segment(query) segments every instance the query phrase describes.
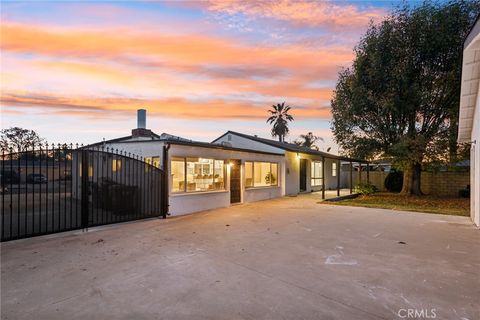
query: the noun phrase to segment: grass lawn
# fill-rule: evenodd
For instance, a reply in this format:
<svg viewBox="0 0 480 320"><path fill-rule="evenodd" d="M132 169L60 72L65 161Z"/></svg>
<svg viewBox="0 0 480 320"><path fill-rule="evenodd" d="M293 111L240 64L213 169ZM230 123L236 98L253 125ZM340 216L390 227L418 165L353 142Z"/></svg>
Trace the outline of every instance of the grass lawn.
<svg viewBox="0 0 480 320"><path fill-rule="evenodd" d="M348 199L334 202L332 201L324 201L320 203L332 205L355 206L375 208L380 208L396 210L410 211L431 213L451 215L466 216L470 216L470 199L466 198L442 197L428 196L430 195L420 196L405 196L394 193L386 193L382 192L365 196L361 195L354 199Z"/></svg>

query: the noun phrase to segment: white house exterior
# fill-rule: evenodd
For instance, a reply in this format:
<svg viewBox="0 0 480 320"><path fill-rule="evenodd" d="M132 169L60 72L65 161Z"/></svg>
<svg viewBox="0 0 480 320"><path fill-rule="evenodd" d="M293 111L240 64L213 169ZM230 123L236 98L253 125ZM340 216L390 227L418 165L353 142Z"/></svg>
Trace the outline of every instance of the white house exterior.
<svg viewBox="0 0 480 320"><path fill-rule="evenodd" d="M190 141L172 140L141 140L133 138L105 144L110 147L140 155L145 158L148 162L152 161L162 167L166 168L169 188L169 215L176 215L186 214L215 208L226 207L236 203L244 203L280 197L285 194L285 181L283 174L285 163L283 155L267 152L258 152L236 148L231 148L204 143ZM275 168L275 173L269 172L276 178L268 186L263 183L261 187L245 186L246 177L245 166L249 163L260 163ZM163 157L163 147L168 148L166 167Z"/></svg>
<svg viewBox="0 0 480 320"><path fill-rule="evenodd" d="M294 195L304 192L311 192L325 190L336 190L340 188L347 188L351 187L353 182L349 181L350 177L341 170L345 162L355 162L364 163L364 161L346 158L307 148L288 143L262 138L232 131L228 131L211 143L228 145L254 150L260 150L281 153L285 156L285 170L284 174L286 182L285 195Z"/></svg>
<svg viewBox="0 0 480 320"><path fill-rule="evenodd" d="M341 174L342 162L347 161L357 161L290 144L229 131L211 143L193 141L166 134L158 135L145 128L145 110L139 110L138 128L132 130L132 135L99 143L93 145L129 153L143 157L148 162L165 170L168 180L169 215L178 215L228 206L238 203L244 203L275 198L287 195L295 195L299 193L334 189L340 195L340 188L352 187L351 175Z"/></svg>
<svg viewBox="0 0 480 320"><path fill-rule="evenodd" d="M473 222L480 227L480 105L480 97L479 93L480 89L480 23L478 19L464 43L462 74L460 105L458 140L459 143L471 143L471 175L470 179L471 183L470 187L471 191L471 217Z"/></svg>

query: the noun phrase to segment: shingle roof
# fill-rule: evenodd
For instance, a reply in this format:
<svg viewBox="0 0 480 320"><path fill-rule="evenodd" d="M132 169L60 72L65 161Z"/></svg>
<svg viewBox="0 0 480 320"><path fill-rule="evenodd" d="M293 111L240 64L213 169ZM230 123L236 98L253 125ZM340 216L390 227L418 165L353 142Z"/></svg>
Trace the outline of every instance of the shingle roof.
<svg viewBox="0 0 480 320"><path fill-rule="evenodd" d="M100 146L101 145L105 143L111 143L122 142L130 139L134 136L130 135L128 136L126 136L112 139L98 142L86 145L85 148L88 147ZM144 140L147 141L157 141L161 140L159 135L153 132L152 133L152 139L150 140Z"/></svg>
<svg viewBox="0 0 480 320"><path fill-rule="evenodd" d="M153 139L135 140L130 140L133 136L127 136L119 138L104 141L88 145L83 147L84 148L95 147L110 143L146 143L159 142L178 145L193 146L215 149L220 149L234 151L245 152L283 156L283 153L268 152L264 151L241 148L216 144L208 142L203 142L191 140L168 134L156 135L158 134L153 134Z"/></svg>
<svg viewBox="0 0 480 320"><path fill-rule="evenodd" d="M245 134L233 131L228 131L222 135L211 142L214 143L224 136L228 134L232 134L248 139L265 144L271 146L284 150L288 151L301 153L313 155L319 155L328 158L342 160L347 161L364 162L368 162L365 160L356 159L335 155L301 146L295 144L273 140Z"/></svg>
<svg viewBox="0 0 480 320"><path fill-rule="evenodd" d="M294 144L267 139L249 135L233 131L227 131L227 132L210 143L208 142L202 142L185 139L170 135L159 135L152 132L152 140L137 140L127 141L132 138L132 135L104 141L88 145L83 148L100 146L104 143L114 143L129 142L133 143L156 142L161 142L182 145L186 145L210 148L222 149L235 151L250 152L276 155L280 155L279 153L262 151L251 149L231 147L214 143L222 137L228 134L234 134L249 139L284 150L313 155L319 155L327 158L345 161L362 162L368 162L365 160L355 159L331 154L324 152L307 148Z"/></svg>

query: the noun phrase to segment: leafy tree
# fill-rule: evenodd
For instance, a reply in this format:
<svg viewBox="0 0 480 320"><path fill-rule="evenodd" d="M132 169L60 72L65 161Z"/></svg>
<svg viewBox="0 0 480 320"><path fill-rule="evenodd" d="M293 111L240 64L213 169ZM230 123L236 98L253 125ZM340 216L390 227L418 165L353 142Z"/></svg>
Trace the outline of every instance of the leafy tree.
<svg viewBox="0 0 480 320"><path fill-rule="evenodd" d="M302 140L296 140L294 143L299 146L301 146L312 149L319 150L319 147L314 144L319 140L324 141L324 139L320 137L316 136L311 132L307 133L309 134L304 134L300 135L300 139Z"/></svg>
<svg viewBox="0 0 480 320"><path fill-rule="evenodd" d="M11 127L7 129L2 129L0 132L0 146L1 150L8 152L11 148L16 152L23 152L28 150L43 143L44 139L39 136L35 131L21 128L19 127Z"/></svg>
<svg viewBox="0 0 480 320"><path fill-rule="evenodd" d="M451 1L439 3L426 2L414 8L405 5L395 10L384 21L377 25L371 25L355 49L356 57L351 68L342 70L331 102L333 115L332 128L336 142L351 156L366 158L393 156L404 170L404 181L402 193L421 195L420 182L422 164L436 157L448 157L448 150L455 154L457 125L460 90L463 43L480 10L480 1L474 1ZM451 148L438 148L442 144Z"/></svg>
<svg viewBox="0 0 480 320"><path fill-rule="evenodd" d="M284 142L284 137L289 134L288 122L295 119L288 113L291 109L290 105L285 106L285 102L282 103L276 105L272 105L271 110L267 111L272 115L267 119L267 123L268 123L273 125L271 131L272 137L278 137L280 142Z"/></svg>

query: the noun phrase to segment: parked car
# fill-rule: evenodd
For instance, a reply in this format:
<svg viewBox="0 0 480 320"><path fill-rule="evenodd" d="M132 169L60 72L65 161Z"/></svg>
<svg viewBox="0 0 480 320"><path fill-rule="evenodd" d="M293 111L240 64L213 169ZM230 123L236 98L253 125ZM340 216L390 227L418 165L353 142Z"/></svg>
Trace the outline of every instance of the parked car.
<svg viewBox="0 0 480 320"><path fill-rule="evenodd" d="M47 179L45 175L41 174L30 174L28 175L27 176L27 183L35 183L33 184L42 183L47 183L48 180Z"/></svg>
<svg viewBox="0 0 480 320"><path fill-rule="evenodd" d="M1 186L5 186L11 184L16 184L20 183L20 175L14 170L0 170L0 184Z"/></svg>

